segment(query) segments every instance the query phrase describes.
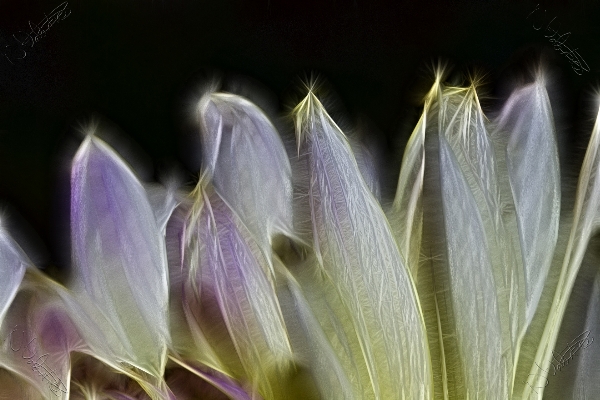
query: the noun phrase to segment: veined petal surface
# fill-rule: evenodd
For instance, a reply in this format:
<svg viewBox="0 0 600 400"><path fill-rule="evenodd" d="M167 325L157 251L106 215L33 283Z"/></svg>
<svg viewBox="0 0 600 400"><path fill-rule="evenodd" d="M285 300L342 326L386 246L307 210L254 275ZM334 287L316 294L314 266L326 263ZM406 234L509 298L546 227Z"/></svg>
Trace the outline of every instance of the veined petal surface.
<svg viewBox="0 0 600 400"><path fill-rule="evenodd" d="M423 208L422 199L425 164L425 150L424 143L427 124L427 115L430 101L427 101L422 115L409 139L404 152L397 189L391 211L390 221L397 239L399 249L402 256L411 273L413 279L416 283L418 279L419 261L421 254L421 247L423 216Z"/></svg>
<svg viewBox="0 0 600 400"><path fill-rule="evenodd" d="M525 386L522 395L526 397L541 398L543 390L536 391L535 388L544 388L546 380L545 376L539 373L540 368L547 371L550 366L552 357L552 351L555 346L564 313L568 303L572 289L592 234L597 231L600 223L600 111L599 109L592 132L579 177L575 202L573 222L568 240L566 252L564 256L559 278L553 301L537 351L530 368L530 375L537 378Z"/></svg>
<svg viewBox="0 0 600 400"><path fill-rule="evenodd" d="M277 387L283 383L276 377L289 366L293 358L285 325L270 276L269 261L255 239L236 214L214 189L204 186L209 184L201 180L194 194L196 202L190 214L186 229L185 249L189 274L186 297L195 300L197 307L193 312L199 329L203 331L202 338L218 348L225 339L222 332L215 334L215 327L224 323L243 372L236 369L236 361L223 363L229 369L225 372L244 377L265 397L272 398L281 388ZM218 307L221 316L210 315ZM208 303L213 309L204 308Z"/></svg>
<svg viewBox="0 0 600 400"><path fill-rule="evenodd" d="M451 149L445 138L440 135L440 170L447 244L452 299L456 321L457 338L459 351L462 356L467 396L471 398L502 399L508 398L510 366L504 358L502 344L502 332L496 295L496 289L483 224L476 203Z"/></svg>
<svg viewBox="0 0 600 400"><path fill-rule="evenodd" d="M424 324L414 285L407 268L403 262L384 214L363 179L345 136L329 116L314 94L310 91L307 97L294 109L300 153L308 174L308 204L311 214L306 216L312 223L313 246L322 269L334 282L342 300L351 312L351 322L357 335L370 377L370 387L366 395L382 398L430 398L432 389L432 376Z"/></svg>
<svg viewBox="0 0 600 400"><path fill-rule="evenodd" d="M525 282L526 320L522 330L527 328L536 310L552 260L558 232L560 209L560 173L553 118L549 99L542 80L538 79L535 83L520 88L511 95L503 109L499 121L500 128L508 132L508 142L506 150L507 167L516 211L524 270Z"/></svg>
<svg viewBox="0 0 600 400"><path fill-rule="evenodd" d="M94 136L88 136L81 145L72 163L71 184L71 230L73 269L71 287L81 306L96 323L95 328L107 337L118 337L118 343L106 343L115 353L103 356L113 358L114 363L126 362L158 378L162 376L166 360L166 347L169 340L168 323L168 280L164 238L156 221L145 190L127 164L102 140ZM81 332L86 340L93 341L98 334L89 329Z"/></svg>

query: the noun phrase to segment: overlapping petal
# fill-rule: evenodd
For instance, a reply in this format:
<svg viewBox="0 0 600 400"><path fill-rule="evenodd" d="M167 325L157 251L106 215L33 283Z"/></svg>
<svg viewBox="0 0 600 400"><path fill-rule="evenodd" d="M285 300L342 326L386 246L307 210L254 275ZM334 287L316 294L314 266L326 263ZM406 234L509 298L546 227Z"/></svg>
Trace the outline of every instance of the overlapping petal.
<svg viewBox="0 0 600 400"><path fill-rule="evenodd" d="M198 111L202 134L204 168L219 193L237 213L265 250L269 248L273 236L279 232L293 237L292 218L292 203L291 170L289 161L281 140L274 126L257 106L240 96L224 93L211 93L205 95L199 102Z"/></svg>
<svg viewBox="0 0 600 400"><path fill-rule="evenodd" d="M281 389L278 375L289 366L293 358L284 321L270 276L269 259L241 220L216 191L206 186L207 182L201 180L195 192L195 203L189 215L185 232L185 261L189 269L184 291L185 301L191 303L188 309L189 320L199 342L208 341L210 347L220 351L219 363L212 368L225 368L226 372L246 380L264 396L270 398Z"/></svg>
<svg viewBox="0 0 600 400"><path fill-rule="evenodd" d="M592 398L598 395L594 336L600 334L596 233L600 219L599 113L581 171L572 224L560 215L561 181L552 110L542 74L513 92L495 121L488 121L479 103L477 82L464 87L444 86L440 70L426 98L422 114L406 146L395 198L386 216L379 203L387 206L371 153L357 141L353 146L325 110L313 87L293 111L298 145L292 168L279 134L262 111L246 99L228 93L208 93L199 101L196 113L201 130L204 164L195 190L190 193L140 181L127 163L98 136L87 135L74 158L71 171L71 273L65 286L38 271L7 231L0 227L0 397L55 398L173 399L178 398L288 399L337 398L427 399ZM555 389L543 395L551 379Z"/></svg>
<svg viewBox="0 0 600 400"><path fill-rule="evenodd" d="M342 301L351 313L350 321L357 336L369 376L369 386L363 396L381 398L399 397L428 398L432 390L431 368L424 324L414 285L408 269L403 262L384 214L362 178L345 136L330 117L314 94L310 92L295 109L296 130L304 172L308 177L308 214L304 217L311 221L313 245L321 271L332 280Z"/></svg>
<svg viewBox="0 0 600 400"><path fill-rule="evenodd" d="M73 161L71 177L71 228L73 267L70 285L76 302L71 303L73 308L80 307L75 313L85 341L99 357L117 367L130 369L127 365L137 368L160 383L165 366L167 345L169 341L168 316L168 274L164 238L144 188L129 167L107 144L97 137L89 135L81 145Z"/></svg>

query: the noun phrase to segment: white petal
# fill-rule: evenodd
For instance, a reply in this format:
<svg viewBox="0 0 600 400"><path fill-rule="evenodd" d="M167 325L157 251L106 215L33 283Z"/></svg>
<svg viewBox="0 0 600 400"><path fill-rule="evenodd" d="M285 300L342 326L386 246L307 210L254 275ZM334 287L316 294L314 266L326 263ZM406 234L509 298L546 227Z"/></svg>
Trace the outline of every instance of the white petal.
<svg viewBox="0 0 600 400"><path fill-rule="evenodd" d="M414 281L417 282L419 265L419 260L421 253L421 246L423 215L422 195L425 164L425 151L424 144L429 104L427 103L421 117L409 139L403 157L397 189L390 216L390 220L396 236L400 252L409 268Z"/></svg>
<svg viewBox="0 0 600 400"><path fill-rule="evenodd" d="M560 209L560 171L552 112L548 96L542 82L538 82L519 89L511 95L500 116L500 126L508 131L509 137L506 153L508 172L515 206L522 252L525 278L526 323L523 329L527 328L537 308L552 259L557 238Z"/></svg>
<svg viewBox="0 0 600 400"><path fill-rule="evenodd" d="M523 396L530 396L532 392L532 387L543 387L546 379L539 374L539 367L545 370L549 369L552 354L560 328L560 324L567 305L572 288L592 233L598 230L600 219L600 110L599 110L580 173L577 189L573 222L563 263L560 276L550 312L534 359L530 369L530 375L539 376L537 381L525 386ZM541 398L542 391L535 397Z"/></svg>
<svg viewBox="0 0 600 400"><path fill-rule="evenodd" d="M203 154L205 161L205 167L217 191L237 213L265 249L269 248L273 235L283 233L289 236L293 234L292 228L291 199L291 173L290 164L280 138L275 128L259 108L244 98L232 94L212 93L202 98L199 107L199 118L202 129Z"/></svg>
<svg viewBox="0 0 600 400"><path fill-rule="evenodd" d="M342 365L335 348L331 344L327 335L313 311L319 312L327 307L325 298L320 296L316 303L312 303L313 309L305 297L301 286L290 273L284 270L286 286L278 290L278 295L289 332L290 339L295 355L304 361L310 366L311 372L320 392L321 398L335 398L348 400L358 398L362 393L356 390L349 378L349 369L353 369L352 366ZM317 290L318 283L313 280L307 285L307 290ZM324 318L331 318L334 316L330 314ZM340 341L342 335L336 335Z"/></svg>
<svg viewBox="0 0 600 400"><path fill-rule="evenodd" d="M152 208L153 209L157 225L162 233L165 234L167 223L177 205L179 204L177 198L174 188L166 188L161 185L155 184L146 184L145 187L148 199Z"/></svg>
<svg viewBox="0 0 600 400"><path fill-rule="evenodd" d="M17 292L25 272L26 266L33 265L23 251L4 228L0 224L0 275L2 278L0 282L0 326L9 307Z"/></svg>
<svg viewBox="0 0 600 400"><path fill-rule="evenodd" d="M456 321L457 340L464 370L466 388L469 398L492 398L503 399L508 398L508 369L503 358L502 335L495 286L485 233L477 205L453 153L444 137L440 135L440 172L443 202L444 221L446 233L452 299Z"/></svg>

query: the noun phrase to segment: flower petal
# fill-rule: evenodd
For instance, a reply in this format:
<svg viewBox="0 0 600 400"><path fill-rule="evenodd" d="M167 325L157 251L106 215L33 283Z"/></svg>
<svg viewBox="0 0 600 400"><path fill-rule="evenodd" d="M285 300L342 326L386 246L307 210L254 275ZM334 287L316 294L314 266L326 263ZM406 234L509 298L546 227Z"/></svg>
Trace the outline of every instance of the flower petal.
<svg viewBox="0 0 600 400"><path fill-rule="evenodd" d="M259 108L247 100L239 96L222 93L212 93L204 96L199 103L199 118L202 129L203 154L205 161L205 168L217 191L236 212L259 241L260 245L265 249L269 249L273 235L280 233L293 235L291 207L292 193L290 163L280 138L275 128Z"/></svg>
<svg viewBox="0 0 600 400"><path fill-rule="evenodd" d="M427 126L427 117L431 101L427 101L422 115L409 139L404 152L397 188L389 219L397 240L400 252L411 273L413 279L416 283L418 279L419 261L421 253L421 246L423 215L422 195L423 191L423 182L425 167L425 150L424 143ZM431 89L435 92L436 88Z"/></svg>
<svg viewBox="0 0 600 400"><path fill-rule="evenodd" d="M5 323L0 330L3 339L0 354L0 365L13 372L28 382L47 398L69 399L71 365L70 360L70 352L82 349L82 343L78 332L70 318L64 305L54 289L59 286L31 267L27 272L17 295L7 314Z"/></svg>
<svg viewBox="0 0 600 400"><path fill-rule="evenodd" d="M547 370L550 366L552 354L560 328L560 324L569 300L570 294L592 234L597 231L600 223L600 108L596 120L580 173L577 189L573 222L555 294L542 336L537 347L537 351L530 368L530 376L537 376L537 380L524 387L523 396L531 396L535 388L544 387L545 378L539 373L539 369ZM536 398L541 398L543 391L535 393Z"/></svg>
<svg viewBox="0 0 600 400"><path fill-rule="evenodd" d="M503 356L502 335L495 285L484 228L476 203L449 145L444 137L440 135L440 172L444 220L446 232L448 257L448 267L450 272L451 294L455 318L459 353L462 359L467 397L508 399L509 391L508 372L512 369Z"/></svg>
<svg viewBox="0 0 600 400"><path fill-rule="evenodd" d="M417 399L430 397L432 389L431 368L423 318L409 271L403 262L384 214L362 178L345 136L325 111L322 105L313 93L309 92L307 96L295 109L296 130L301 154L308 176L308 213L305 217L312 222L312 242L322 271L334 281L342 299L352 313L352 319L370 375L371 396L385 398L404 397Z"/></svg>
<svg viewBox="0 0 600 400"><path fill-rule="evenodd" d="M537 307L552 260L557 239L560 209L560 171L552 112L548 96L542 81L539 79L534 83L521 88L513 93L502 110L499 123L501 128L508 131L508 144L506 152L508 174L514 200L522 252L525 281L526 320L521 329L526 330L532 319Z"/></svg>
<svg viewBox="0 0 600 400"><path fill-rule="evenodd" d="M23 251L5 229L0 224L0 275L2 278L0 285L0 326L2 326L2 322L7 311L18 290L24 275L26 267L32 265L30 261Z"/></svg>
<svg viewBox="0 0 600 400"><path fill-rule="evenodd" d="M334 315L323 311L331 306L325 298L325 292L320 290L318 282L313 279L309 284L305 285L307 290L318 292L319 300L311 303L305 298L301 285L282 265L281 270L285 277L285 287L278 288L278 296L288 328L290 339L295 355L309 365L320 394L321 398L335 398L348 400L358 398L363 391L356 388L357 381L351 382L350 377L356 366L350 365L343 365L321 324L324 319L335 319ZM321 311L323 317L320 322L315 313ZM334 335L341 342L343 334ZM305 270L308 266L303 265L301 269ZM312 271L308 272L314 278Z"/></svg>
<svg viewBox="0 0 600 400"><path fill-rule="evenodd" d="M270 269L268 260L253 237L237 216L217 192L203 186L207 184L201 180L196 191L196 204L189 218L186 247L190 269L188 288L194 291L186 297L195 297L200 304L212 301L217 305L245 374L254 387L258 388L265 397L273 396L272 392L282 382L275 378L277 371L282 371L291 363L292 354L285 326L269 273ZM207 315L200 326L207 330ZM213 336L212 340L224 340Z"/></svg>
<svg viewBox="0 0 600 400"><path fill-rule="evenodd" d="M168 280L164 238L157 224L145 190L128 166L106 143L94 136L87 136L73 159L71 181L71 229L73 262L72 287L77 299L96 323L93 327L80 327L87 341L94 341L98 334L94 329L108 337L117 335L119 343L106 343L115 353L103 355L117 363L124 361L156 377L162 376L166 360L166 347L169 340L168 323ZM102 315L104 320L99 321L95 316Z"/></svg>

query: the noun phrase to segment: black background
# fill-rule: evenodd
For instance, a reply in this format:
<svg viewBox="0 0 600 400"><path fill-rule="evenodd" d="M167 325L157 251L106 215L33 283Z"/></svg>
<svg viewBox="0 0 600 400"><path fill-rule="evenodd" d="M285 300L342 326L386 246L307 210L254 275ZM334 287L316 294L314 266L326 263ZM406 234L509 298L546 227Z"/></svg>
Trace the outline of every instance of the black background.
<svg viewBox="0 0 600 400"><path fill-rule="evenodd" d="M527 18L538 2L461 1L436 2L416 1L379 2L362 0L254 1L215 0L207 1L160 1L156 0L100 1L70 0L71 15L51 27L27 53L25 58L11 62L0 56L0 204L9 221L28 224L50 251L43 264L60 264L60 250L68 217L65 212L65 170L80 137L77 128L99 118L121 132L145 154L146 179L153 179L160 168L178 163L192 178L197 167L184 136L183 117L193 91L211 76L244 76L263 85L270 94L275 111L284 114L301 78L314 71L324 78L340 99L339 105L351 119L360 117L369 122L369 132L381 142L391 170L396 170L398 158L419 114L419 98L432 82L431 66L440 59L452 65L451 79L459 83L468 72L477 70L486 74L484 109L492 116L518 77L527 76L527 70L543 58L552 72L552 100L560 136L577 148L584 147L595 116L594 92L600 70L600 6L584 1L541 3L538 17L556 18L554 26L562 33L571 32L567 45L578 50L591 69L579 76L572 70L566 57L553 50L543 30L535 31L533 24L545 20ZM61 2L12 0L0 2L0 30L5 41L21 31L27 31L29 22L39 22Z"/></svg>

